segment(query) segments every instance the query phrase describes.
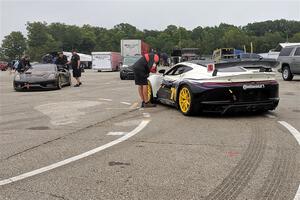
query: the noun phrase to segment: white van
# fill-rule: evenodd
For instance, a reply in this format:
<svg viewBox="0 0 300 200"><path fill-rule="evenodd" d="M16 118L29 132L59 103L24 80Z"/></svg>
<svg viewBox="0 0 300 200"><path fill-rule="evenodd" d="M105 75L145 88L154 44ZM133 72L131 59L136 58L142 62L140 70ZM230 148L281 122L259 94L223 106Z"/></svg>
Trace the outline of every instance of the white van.
<svg viewBox="0 0 300 200"><path fill-rule="evenodd" d="M120 53L118 52L92 52L92 69L99 71L117 71L119 70L119 66L122 61L122 57Z"/></svg>

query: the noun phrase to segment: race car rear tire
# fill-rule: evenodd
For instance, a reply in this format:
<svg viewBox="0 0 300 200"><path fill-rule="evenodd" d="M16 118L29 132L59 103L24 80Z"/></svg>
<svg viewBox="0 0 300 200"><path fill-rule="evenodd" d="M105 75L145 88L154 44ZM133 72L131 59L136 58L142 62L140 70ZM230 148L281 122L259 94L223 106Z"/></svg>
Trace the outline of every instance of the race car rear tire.
<svg viewBox="0 0 300 200"><path fill-rule="evenodd" d="M148 96L148 100L150 103L154 103L153 92L152 87L150 81L148 81L148 87L147 85L148 93L147 91Z"/></svg>
<svg viewBox="0 0 300 200"><path fill-rule="evenodd" d="M291 81L293 79L293 75L290 70L289 66L284 66L282 69L282 76L283 80L287 81Z"/></svg>
<svg viewBox="0 0 300 200"><path fill-rule="evenodd" d="M179 89L178 100L178 107L182 114L188 116L193 115L194 113L194 100L192 92L190 88L186 85L184 85Z"/></svg>

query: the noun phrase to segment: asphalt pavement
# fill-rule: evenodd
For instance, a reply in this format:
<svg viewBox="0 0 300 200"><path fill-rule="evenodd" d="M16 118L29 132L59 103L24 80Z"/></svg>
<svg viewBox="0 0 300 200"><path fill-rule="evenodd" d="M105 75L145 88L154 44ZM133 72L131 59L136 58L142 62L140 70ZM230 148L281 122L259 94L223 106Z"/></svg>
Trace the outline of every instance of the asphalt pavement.
<svg viewBox="0 0 300 200"><path fill-rule="evenodd" d="M212 115L184 116L174 108L162 105L152 108L141 109L136 87L131 80L120 81L119 72L96 72L87 69L82 75L83 84L80 88L65 87L60 90L14 92L12 85L13 74L0 71L0 200L9 200L79 200L160 199L202 199L213 200L222 199L256 200L263 199L296 200L300 199L300 145L297 139L300 128L300 76L289 82L282 81L279 73L277 78L280 84L280 102L278 108L274 111L262 114Z"/></svg>

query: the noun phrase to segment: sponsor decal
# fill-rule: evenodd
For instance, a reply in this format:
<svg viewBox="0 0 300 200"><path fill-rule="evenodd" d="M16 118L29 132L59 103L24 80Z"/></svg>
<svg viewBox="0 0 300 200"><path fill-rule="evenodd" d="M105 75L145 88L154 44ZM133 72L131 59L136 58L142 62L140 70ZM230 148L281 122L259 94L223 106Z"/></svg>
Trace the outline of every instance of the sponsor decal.
<svg viewBox="0 0 300 200"><path fill-rule="evenodd" d="M246 84L244 85L243 86L244 91L245 90L250 89L260 89L265 88L265 85L263 84Z"/></svg>
<svg viewBox="0 0 300 200"><path fill-rule="evenodd" d="M176 88L172 87L171 90L171 94L170 99L176 101Z"/></svg>

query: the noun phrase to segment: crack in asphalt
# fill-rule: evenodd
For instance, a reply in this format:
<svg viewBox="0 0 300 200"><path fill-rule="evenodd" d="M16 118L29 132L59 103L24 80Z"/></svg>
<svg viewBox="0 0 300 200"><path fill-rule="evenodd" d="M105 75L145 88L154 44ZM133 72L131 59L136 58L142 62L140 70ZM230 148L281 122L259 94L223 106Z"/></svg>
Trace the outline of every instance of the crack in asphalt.
<svg viewBox="0 0 300 200"><path fill-rule="evenodd" d="M220 147L227 147L240 148L244 148L244 145L234 145L218 144L202 143L183 143L165 142L152 141L138 140L131 140L130 142L140 143L149 144L166 145L172 145L189 146L203 146ZM265 150L274 150L278 147L271 146L267 146L266 145ZM297 150L297 147L293 147L285 148L287 147L283 147L280 149L287 150ZM140 145L139 147L141 147Z"/></svg>
<svg viewBox="0 0 300 200"><path fill-rule="evenodd" d="M64 196L62 196L52 193L45 192L41 191L33 190L29 190L18 188L16 188L16 190L30 193L35 194L41 194L50 196L56 198L56 199L69 200L69 199Z"/></svg>
<svg viewBox="0 0 300 200"><path fill-rule="evenodd" d="M131 142L142 143L150 144L167 145L172 145L189 146L206 146L223 147L234 147L239 148L244 146L242 145L226 145L210 144L206 143L208 144L194 143L182 143L166 142L151 141L137 140L131 140Z"/></svg>
<svg viewBox="0 0 300 200"><path fill-rule="evenodd" d="M38 145L33 146L22 151L16 153L0 160L1 163L3 160L7 160L13 157L17 156L26 152L37 148L43 145L45 145L52 142L62 139L64 137L60 137L53 139L42 143Z"/></svg>
<svg viewBox="0 0 300 200"><path fill-rule="evenodd" d="M126 115L130 113L132 113L138 110L138 108L134 109L133 109L111 117L101 121L76 130L68 133L66 135L55 138L42 143L31 147L23 150L7 157L0 159L0 163L7 160L19 155L23 154L24 153L35 149L47 144L49 144L56 141L67 138L67 137L83 131L90 128L100 126L98 125L103 124L107 122L118 118Z"/></svg>

